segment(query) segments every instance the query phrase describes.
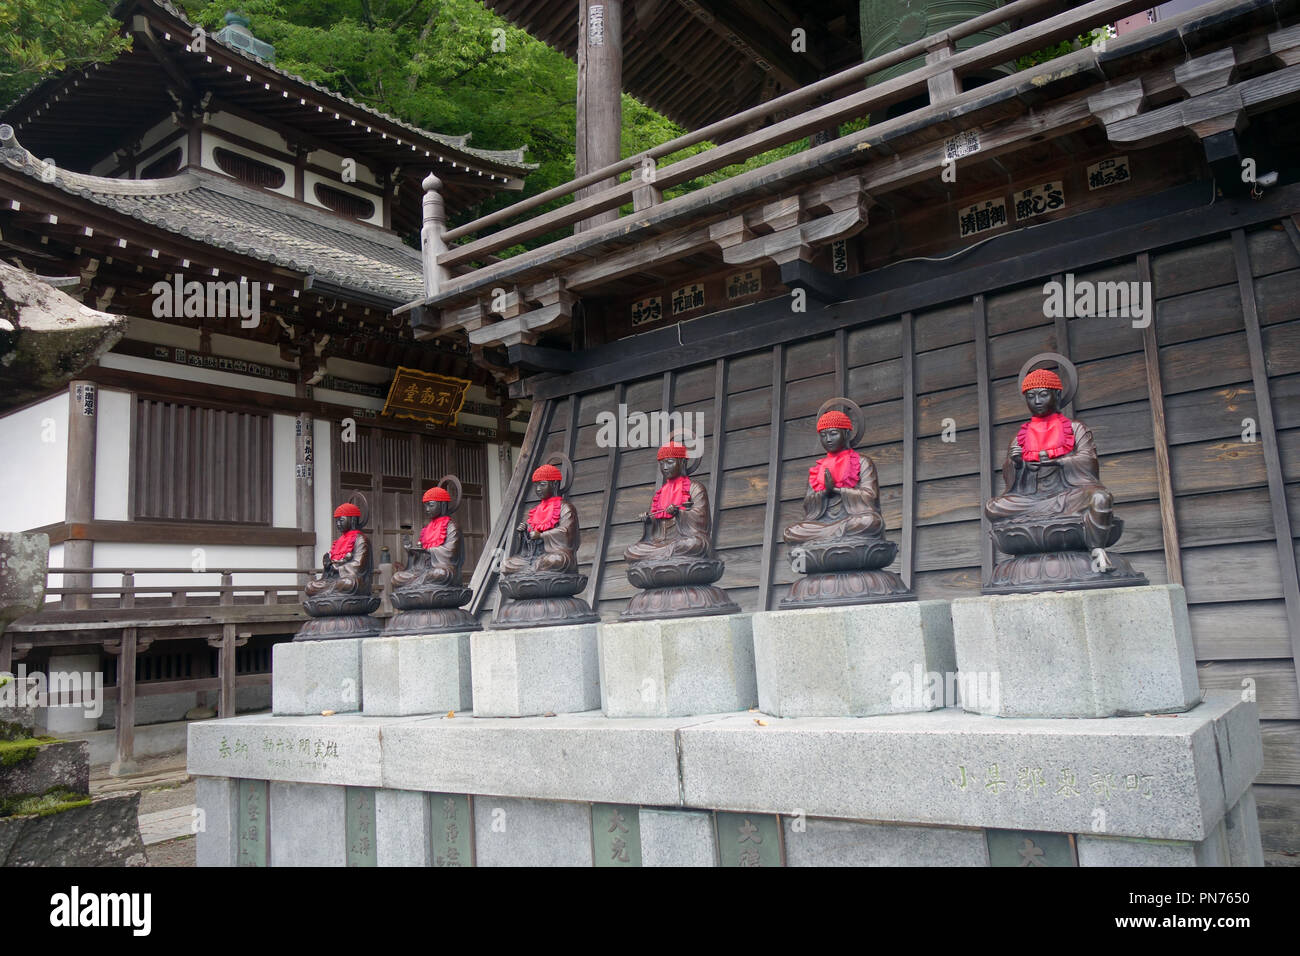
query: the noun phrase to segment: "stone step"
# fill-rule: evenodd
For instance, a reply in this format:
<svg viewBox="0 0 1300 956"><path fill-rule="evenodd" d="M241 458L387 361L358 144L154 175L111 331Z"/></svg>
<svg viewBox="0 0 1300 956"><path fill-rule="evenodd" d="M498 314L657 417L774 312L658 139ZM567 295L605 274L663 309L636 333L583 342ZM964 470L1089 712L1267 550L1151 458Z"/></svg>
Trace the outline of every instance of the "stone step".
<svg viewBox="0 0 1300 956"><path fill-rule="evenodd" d="M139 815L138 820L141 838L145 846L152 845L181 837L190 836L195 833L195 805L183 806Z"/></svg>

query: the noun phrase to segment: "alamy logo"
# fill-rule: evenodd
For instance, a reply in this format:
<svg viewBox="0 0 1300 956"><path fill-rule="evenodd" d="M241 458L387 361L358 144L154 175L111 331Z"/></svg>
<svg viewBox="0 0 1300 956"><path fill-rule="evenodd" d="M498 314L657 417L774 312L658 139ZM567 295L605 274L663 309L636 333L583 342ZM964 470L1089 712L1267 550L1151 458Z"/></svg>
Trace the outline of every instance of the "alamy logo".
<svg viewBox="0 0 1300 956"><path fill-rule="evenodd" d="M628 405L620 403L616 413L608 410L599 412L596 417L596 446L602 448L633 448L656 447L677 438L686 448L690 459L696 459L702 454L703 444L704 414L699 412L693 413L655 411L648 413L637 411L628 412Z"/></svg>
<svg viewBox="0 0 1300 956"><path fill-rule="evenodd" d="M1131 318L1133 328L1145 329L1151 323L1153 316L1152 290L1150 282L1098 282L1076 279L1073 273L1066 273L1063 283L1054 279L1043 286L1044 300L1043 313L1046 318L1099 318L1108 317Z"/></svg>
<svg viewBox="0 0 1300 956"><path fill-rule="evenodd" d="M151 935L151 893L81 893L78 886L73 885L68 893L56 893L51 898L50 926L64 928L91 927L127 927L132 929L134 936L141 937Z"/></svg>
<svg viewBox="0 0 1300 956"><path fill-rule="evenodd" d="M29 675L25 664L20 663L13 675L0 672L0 707L70 707L79 706L87 719L97 719L104 714L104 679L102 672L51 671L48 675L38 671Z"/></svg>
<svg viewBox="0 0 1300 956"><path fill-rule="evenodd" d="M260 323L260 283L245 280L220 282L215 280L201 282L197 280L186 281L182 273L172 275L172 283L160 279L150 289L155 298L151 311L155 318L213 318L240 317L242 328L256 328Z"/></svg>

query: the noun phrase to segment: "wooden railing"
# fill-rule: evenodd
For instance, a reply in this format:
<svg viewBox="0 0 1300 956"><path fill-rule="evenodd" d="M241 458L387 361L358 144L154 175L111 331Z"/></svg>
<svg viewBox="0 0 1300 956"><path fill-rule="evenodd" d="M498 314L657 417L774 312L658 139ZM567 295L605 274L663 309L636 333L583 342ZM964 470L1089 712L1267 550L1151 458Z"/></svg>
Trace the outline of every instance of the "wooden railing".
<svg viewBox="0 0 1300 956"><path fill-rule="evenodd" d="M47 605L49 596L56 596L59 609L88 609L96 607L112 608L112 604L93 604L96 597L116 597L118 608L138 607L137 599L153 597L165 599L168 606L180 608L216 604L235 604L234 595L260 595L262 604L271 605L280 603L280 595L289 594L293 603L298 602L301 589L299 579L313 572L288 568L249 568L210 570L197 570L185 567L151 568L114 568L50 567L47 572L47 579L67 576L120 575L119 585L46 587ZM168 582L153 584L137 584L136 575L159 574L180 576L189 574L220 575L220 583L184 585ZM236 575L293 575L293 582L235 584ZM214 598L210 601L195 601L199 597Z"/></svg>
<svg viewBox="0 0 1300 956"><path fill-rule="evenodd" d="M1016 1L789 93L586 174L453 229L445 229L441 183L434 175L425 179L424 226L422 230L426 302L435 304L482 285L479 280L502 264L490 262L488 257L519 243L567 227L632 202L635 215L651 207L687 203L689 195L663 201L662 192L826 130L927 93L933 105L957 95L964 75L1006 64L1021 56L1081 35L1151 6L1150 0L1097 0L1044 19L1035 19L1060 4L1047 0ZM493 231L489 231L548 204L625 173L631 177L598 192ZM997 39L957 53L954 47L959 40L1011 21L1024 21L1022 26ZM771 119L773 124L659 167L657 161L695 145L706 143ZM788 157L740 174L735 180L759 188ZM875 85L863 85L874 74L922 56L926 64ZM616 221L593 229L591 235L625 235L627 224ZM488 265L451 278L453 269L475 263ZM556 240L521 255L542 257Z"/></svg>

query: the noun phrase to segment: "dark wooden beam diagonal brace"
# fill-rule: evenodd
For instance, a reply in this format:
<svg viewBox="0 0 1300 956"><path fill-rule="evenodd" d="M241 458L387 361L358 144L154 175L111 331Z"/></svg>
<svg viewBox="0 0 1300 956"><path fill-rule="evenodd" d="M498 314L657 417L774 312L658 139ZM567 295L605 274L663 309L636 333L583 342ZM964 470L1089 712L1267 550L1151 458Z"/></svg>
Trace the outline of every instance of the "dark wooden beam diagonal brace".
<svg viewBox="0 0 1300 956"><path fill-rule="evenodd" d="M584 599L590 607L595 608L606 564L606 551L612 526L613 509L617 491L617 479L621 448L617 441L608 449L604 486L606 493L602 496L601 509L596 531L592 566L589 573L589 580ZM618 382L614 387L612 404L615 409L625 401L626 385Z"/></svg>
<svg viewBox="0 0 1300 956"><path fill-rule="evenodd" d="M1143 331L1143 345L1149 401L1152 415L1157 485L1160 505L1162 536L1169 584L1182 585L1183 577L1171 466L1158 342L1154 321L1149 321ZM1138 279L1150 289L1152 282L1152 273L1149 253L1142 253L1137 257Z"/></svg>
<svg viewBox="0 0 1300 956"><path fill-rule="evenodd" d="M1300 685L1300 576L1297 572L1294 537L1287 505L1287 496L1269 385L1267 358L1264 351L1249 251L1244 229L1237 229L1232 232L1232 242L1259 420L1259 439L1262 443L1283 593L1298 685Z"/></svg>
<svg viewBox="0 0 1300 956"><path fill-rule="evenodd" d="M986 302L983 294L976 294L972 302L972 316L976 365L979 432L979 479L981 512L979 549L981 565L981 584L986 585L990 579L994 561L994 553L989 522L983 511L983 504L993 497L994 460L995 456L989 354L988 344Z"/></svg>
<svg viewBox="0 0 1300 956"><path fill-rule="evenodd" d="M776 529L780 505L780 480L782 468L784 407L785 401L785 347L777 344L772 350L772 362L771 431L769 449L768 482L764 520L763 546L759 579L759 589L756 611L769 611L772 587L772 575L776 552Z"/></svg>

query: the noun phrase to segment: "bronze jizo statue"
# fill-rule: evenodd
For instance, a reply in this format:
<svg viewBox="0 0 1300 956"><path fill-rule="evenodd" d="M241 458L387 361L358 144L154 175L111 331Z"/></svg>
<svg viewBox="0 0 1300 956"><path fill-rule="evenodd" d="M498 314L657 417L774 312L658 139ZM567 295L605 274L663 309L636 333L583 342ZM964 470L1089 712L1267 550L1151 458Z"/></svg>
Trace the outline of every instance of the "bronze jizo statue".
<svg viewBox="0 0 1300 956"><path fill-rule="evenodd" d="M1011 440L1003 467L1004 493L987 502L984 509L997 550L1008 557L996 564L984 592L989 594L1146 585L1147 577L1133 569L1125 557L1106 551L1120 539L1124 522L1113 514L1113 497L1100 481L1097 453L1090 428L1058 411L1071 400L1078 380L1070 360L1053 352L1033 357L1021 370L1021 389L1032 417ZM1066 375L1068 387L1057 373L1034 366L1053 360Z"/></svg>
<svg viewBox="0 0 1300 956"><path fill-rule="evenodd" d="M335 524L339 533L330 550L323 555L321 573L306 585L303 606L309 617L295 636L294 641L374 637L380 633L381 623L370 616L380 606L381 598L372 594L373 561L369 539L359 530L362 524L362 511L357 505L347 501L334 511Z"/></svg>
<svg viewBox="0 0 1300 956"><path fill-rule="evenodd" d="M626 571L629 582L640 590L629 602L620 620L640 620L734 613L740 610L723 589L714 584L724 572L724 562L717 558L711 541L711 513L707 489L689 476L688 451L684 445L671 440L659 449L657 456L663 483L652 498L650 509L640 516L644 526L641 539L625 549Z"/></svg>
<svg viewBox="0 0 1300 956"><path fill-rule="evenodd" d="M502 561L500 584L501 597L490 628L542 627L596 622L598 617L584 600L575 596L586 587L588 577L578 572L577 552L580 545L579 519L573 505L562 495L571 482L572 466L566 456L556 455L533 472L531 481L540 501L515 528L513 554Z"/></svg>
<svg viewBox="0 0 1300 956"><path fill-rule="evenodd" d="M915 598L898 575L885 569L896 557L897 545L883 537L884 523L878 500L878 478L873 460L853 449L861 435L861 410L850 399L834 398L822 405L817 423L818 438L826 454L810 468L803 520L785 529L784 540L790 547L791 564L800 575L780 607L794 608L910 600ZM835 408L837 404L850 413Z"/></svg>
<svg viewBox="0 0 1300 956"><path fill-rule="evenodd" d="M424 493L422 501L427 522L414 543L408 536L403 542L407 557L407 567L393 574L392 604L398 611L388 622L384 632L385 636L449 633L478 630L482 627L473 616L461 608L473 595L462 583L464 548L460 529L452 516L461 502L461 484L455 475L447 475Z"/></svg>

